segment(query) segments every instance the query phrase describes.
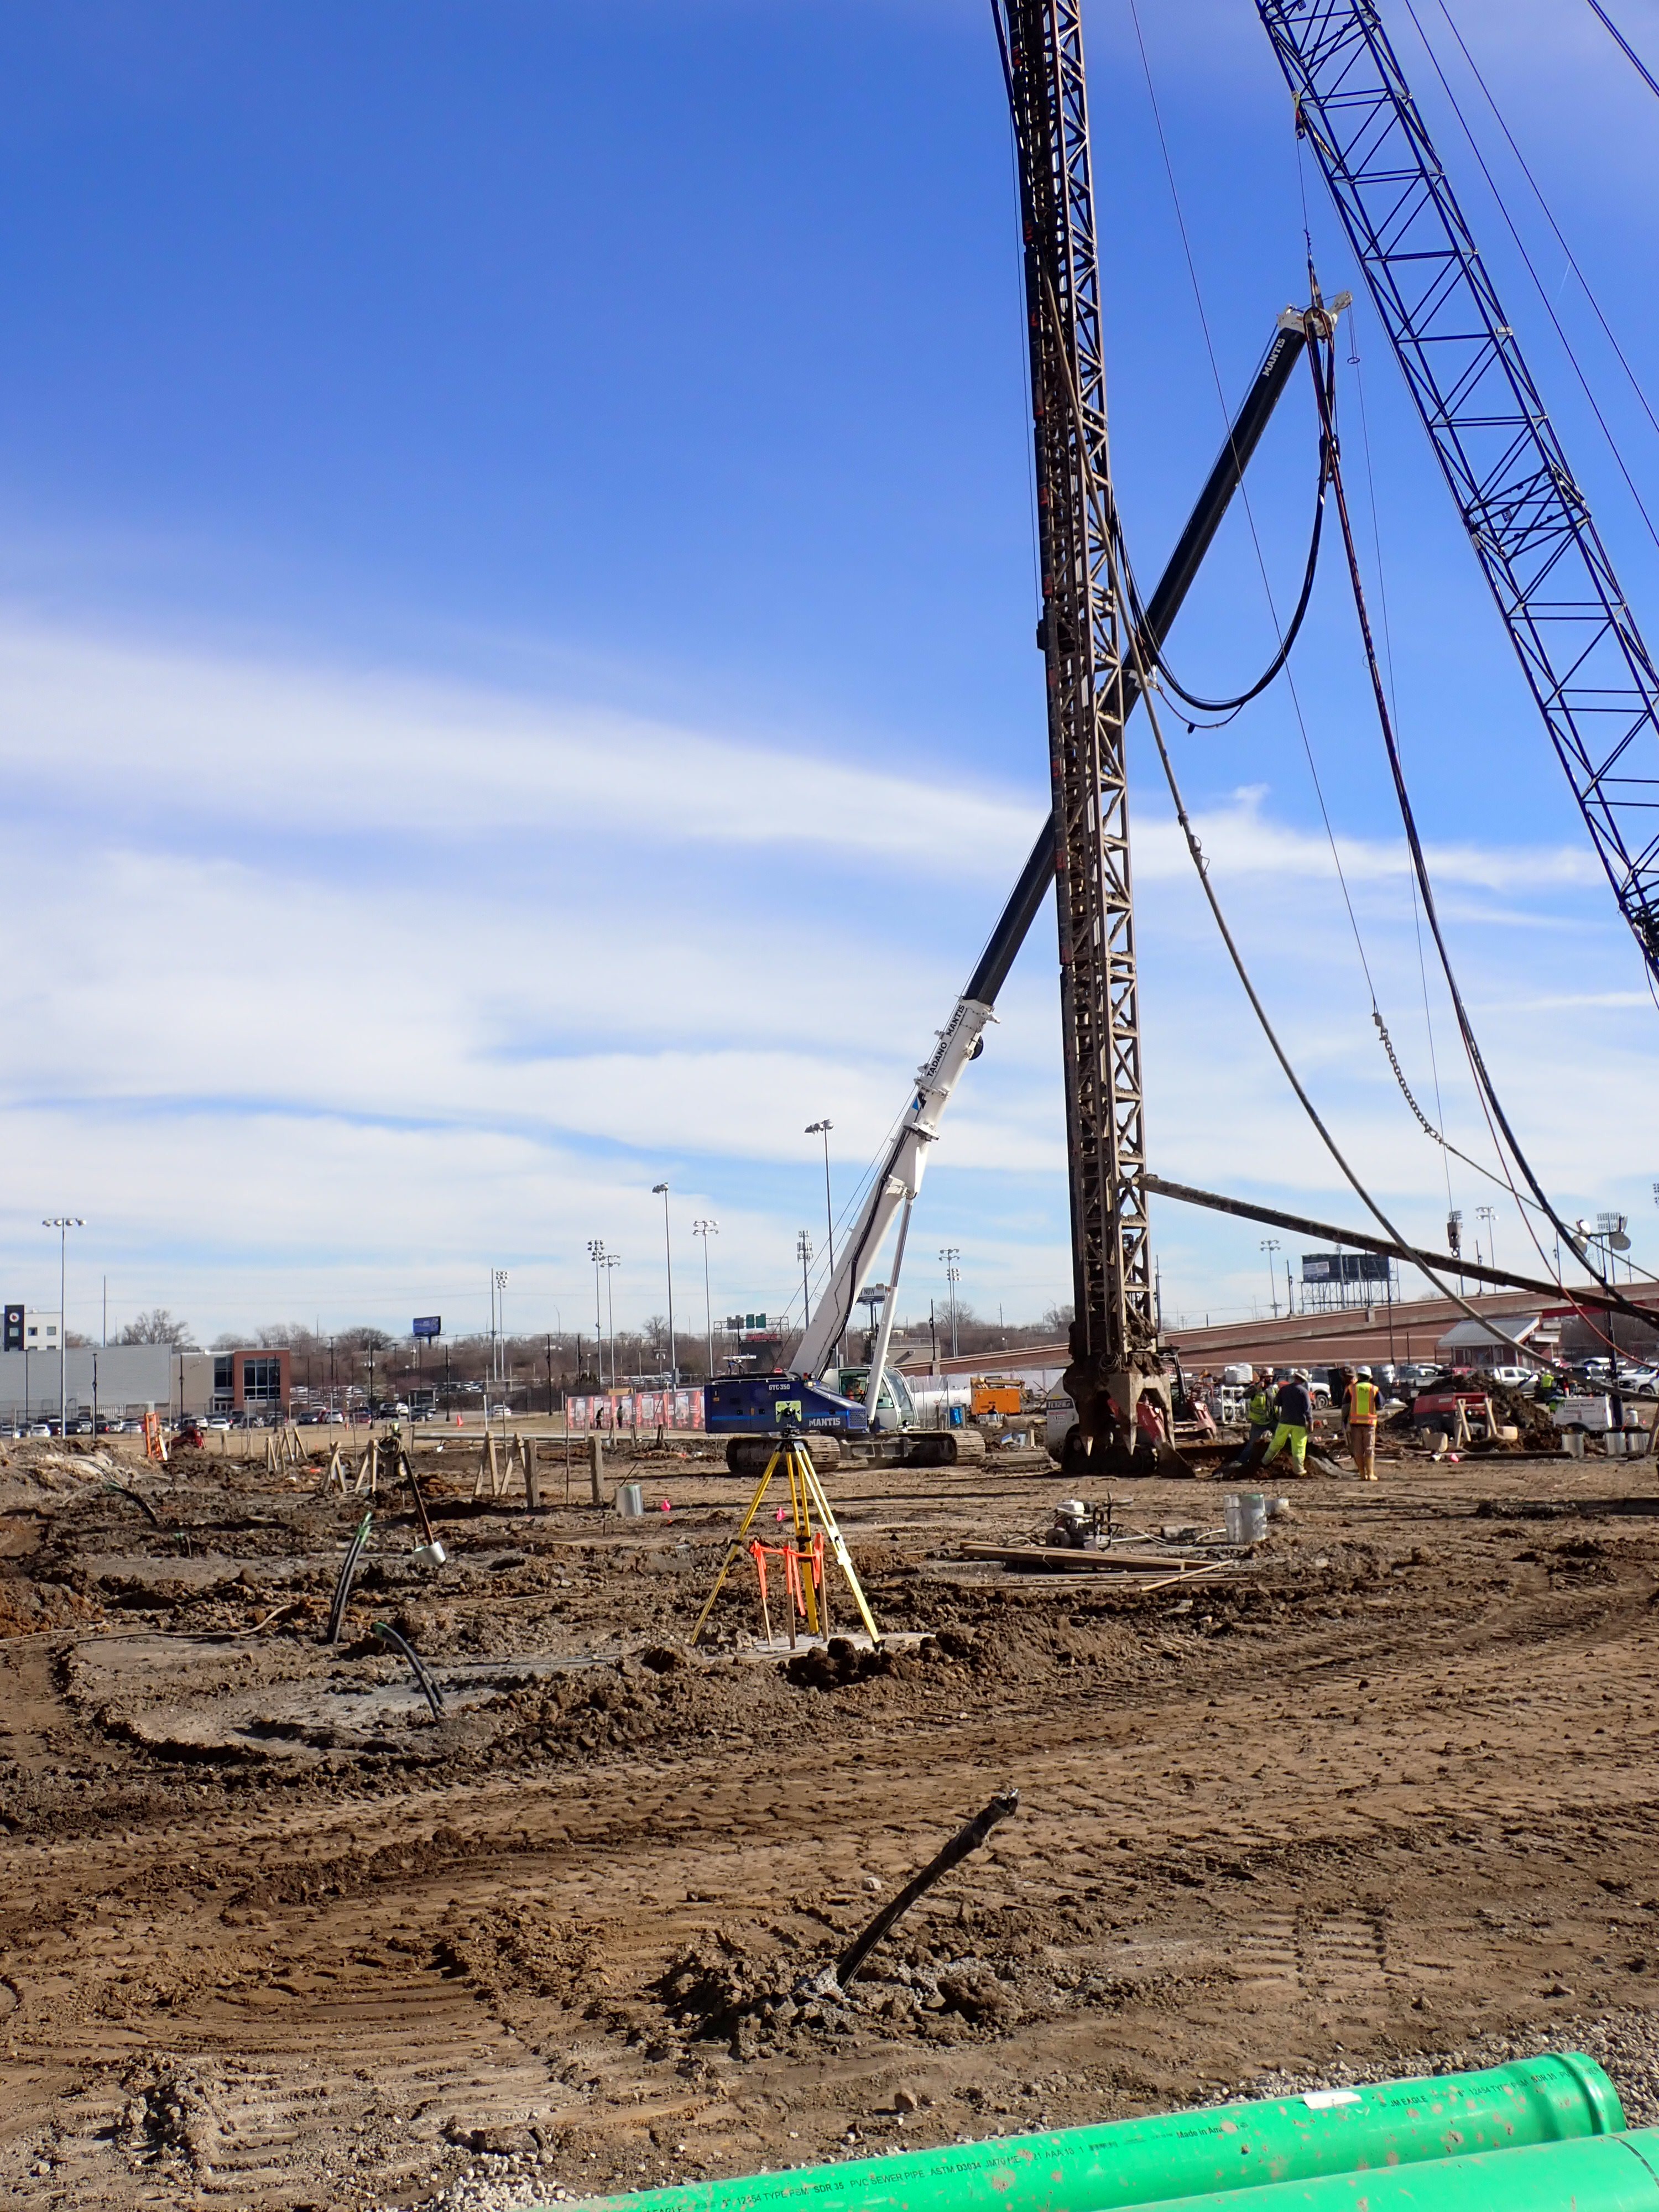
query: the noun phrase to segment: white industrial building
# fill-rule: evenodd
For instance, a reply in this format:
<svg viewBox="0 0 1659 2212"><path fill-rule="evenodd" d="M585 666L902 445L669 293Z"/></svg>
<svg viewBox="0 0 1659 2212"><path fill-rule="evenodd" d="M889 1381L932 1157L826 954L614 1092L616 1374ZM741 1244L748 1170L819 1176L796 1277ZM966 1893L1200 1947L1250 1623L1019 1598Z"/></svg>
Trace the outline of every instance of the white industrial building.
<svg viewBox="0 0 1659 2212"><path fill-rule="evenodd" d="M66 1363L62 1380L70 1416L112 1415L134 1419L147 1412L206 1413L215 1395L215 1355L161 1345L124 1345L106 1346L70 1346L65 1355L52 1350L0 1352L0 1420L8 1424L57 1415L60 1406L60 1360Z"/></svg>

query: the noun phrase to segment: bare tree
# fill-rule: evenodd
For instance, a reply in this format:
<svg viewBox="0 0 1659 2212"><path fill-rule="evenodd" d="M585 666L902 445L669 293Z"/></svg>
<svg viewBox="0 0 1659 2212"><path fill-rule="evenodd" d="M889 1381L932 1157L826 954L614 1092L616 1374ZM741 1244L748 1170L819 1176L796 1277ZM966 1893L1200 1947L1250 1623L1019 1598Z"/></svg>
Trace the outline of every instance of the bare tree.
<svg viewBox="0 0 1659 2212"><path fill-rule="evenodd" d="M1042 1323L1044 1328L1057 1336L1064 1336L1069 1330L1075 1317L1073 1304L1068 1303L1050 1304L1042 1315Z"/></svg>
<svg viewBox="0 0 1659 2212"><path fill-rule="evenodd" d="M195 1349L195 1339L188 1322L174 1317L168 1310L157 1308L140 1314L122 1328L117 1342L125 1345L169 1345L183 1349Z"/></svg>

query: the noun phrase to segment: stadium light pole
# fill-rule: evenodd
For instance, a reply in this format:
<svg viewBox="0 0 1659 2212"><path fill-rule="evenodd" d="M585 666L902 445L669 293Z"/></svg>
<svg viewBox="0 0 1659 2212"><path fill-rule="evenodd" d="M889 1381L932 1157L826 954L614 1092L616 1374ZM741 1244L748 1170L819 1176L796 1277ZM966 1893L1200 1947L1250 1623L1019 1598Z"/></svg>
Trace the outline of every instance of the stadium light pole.
<svg viewBox="0 0 1659 2212"><path fill-rule="evenodd" d="M827 1255L827 1281L833 1281L835 1265L833 1208L832 1204L829 1136L835 1125L829 1118L823 1118L805 1127L804 1133L822 1135L823 1152L826 1208Z"/></svg>
<svg viewBox="0 0 1659 2212"><path fill-rule="evenodd" d="M709 1237L718 1233L719 1224L714 1219L703 1218L693 1222L693 1235L702 1237L705 1267L706 1349L708 1378L713 1380L712 1324L712 1304L709 1273Z"/></svg>
<svg viewBox="0 0 1659 2212"><path fill-rule="evenodd" d="M1270 1280L1270 1302L1273 1318L1277 1318L1276 1275L1273 1255L1281 1249L1279 1240L1273 1238L1261 1240L1259 1249L1267 1256Z"/></svg>
<svg viewBox="0 0 1659 2212"><path fill-rule="evenodd" d="M70 1226L79 1228L86 1225L85 1220L77 1217L52 1217L42 1218L44 1226L58 1228L60 1235L60 1300L58 1333L58 1351L60 1371L60 1439L66 1433L66 1368L67 1330L64 1310L66 1290L66 1246L67 1229Z"/></svg>
<svg viewBox="0 0 1659 2212"><path fill-rule="evenodd" d="M661 1195L664 1201L665 1261L667 1294L668 1346L670 1358L671 1389L678 1390L678 1382L674 1320L672 1261L672 1240L669 1211L669 1185L665 1182L653 1187L653 1194Z"/></svg>

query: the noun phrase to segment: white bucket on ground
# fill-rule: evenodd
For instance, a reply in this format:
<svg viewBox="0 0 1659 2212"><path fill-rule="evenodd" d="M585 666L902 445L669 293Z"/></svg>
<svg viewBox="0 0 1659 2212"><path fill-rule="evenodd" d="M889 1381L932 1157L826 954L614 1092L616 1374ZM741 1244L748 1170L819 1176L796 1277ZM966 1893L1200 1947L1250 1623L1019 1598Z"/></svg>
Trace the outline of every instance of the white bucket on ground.
<svg viewBox="0 0 1659 2212"><path fill-rule="evenodd" d="M1266 1498L1261 1492L1228 1493L1224 1498L1224 1520L1227 1540L1232 1543L1251 1543L1260 1540L1267 1534L1267 1508Z"/></svg>

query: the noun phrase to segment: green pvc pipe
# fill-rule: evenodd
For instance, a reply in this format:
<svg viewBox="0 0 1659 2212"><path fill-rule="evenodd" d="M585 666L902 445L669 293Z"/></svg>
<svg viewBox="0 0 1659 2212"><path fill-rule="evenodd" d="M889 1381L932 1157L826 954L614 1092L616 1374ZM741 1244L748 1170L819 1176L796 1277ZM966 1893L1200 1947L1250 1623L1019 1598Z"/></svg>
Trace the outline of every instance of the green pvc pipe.
<svg viewBox="0 0 1659 2212"><path fill-rule="evenodd" d="M1655 2212L1659 2206L1659 2127L1626 2133L1445 2158L1407 2166L1161 2200L1158 2212Z"/></svg>
<svg viewBox="0 0 1659 2212"><path fill-rule="evenodd" d="M1625 2119L1613 2082L1587 2056L1548 2055L1495 2069L1211 2107L1197 2111L675 2187L592 2203L595 2212L1103 2212L1187 2197L1267 2186L1618 2133Z"/></svg>

